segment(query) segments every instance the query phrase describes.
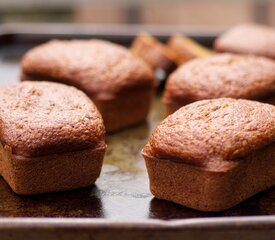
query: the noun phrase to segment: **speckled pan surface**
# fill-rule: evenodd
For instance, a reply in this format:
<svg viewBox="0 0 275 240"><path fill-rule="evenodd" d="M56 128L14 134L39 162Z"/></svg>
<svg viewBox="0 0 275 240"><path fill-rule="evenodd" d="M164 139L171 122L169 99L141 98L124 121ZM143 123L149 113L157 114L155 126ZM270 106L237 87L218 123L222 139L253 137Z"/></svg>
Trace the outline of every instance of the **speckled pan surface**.
<svg viewBox="0 0 275 240"><path fill-rule="evenodd" d="M107 137L108 149L101 176L94 186L72 191L24 197L15 195L4 180L0 179L0 239L31 239L130 239L173 239L184 239L222 239L267 239L266 236L275 238L275 209L274 205L275 189L273 188L256 195L244 202L225 212L213 213L205 213L189 209L166 201L153 198L149 190L148 178L143 160L139 152L147 141L152 131L164 116L164 107L156 97L147 123L138 126ZM11 41L9 46L5 45L0 46L0 68L1 74L0 86L15 82L19 74L18 62L20 57L30 46L22 45L21 39L31 35L18 34L17 44ZM49 40L50 36L43 34L43 41ZM37 27L44 32L45 28ZM76 37L70 34L70 38ZM42 37L38 34L33 36Z"/></svg>

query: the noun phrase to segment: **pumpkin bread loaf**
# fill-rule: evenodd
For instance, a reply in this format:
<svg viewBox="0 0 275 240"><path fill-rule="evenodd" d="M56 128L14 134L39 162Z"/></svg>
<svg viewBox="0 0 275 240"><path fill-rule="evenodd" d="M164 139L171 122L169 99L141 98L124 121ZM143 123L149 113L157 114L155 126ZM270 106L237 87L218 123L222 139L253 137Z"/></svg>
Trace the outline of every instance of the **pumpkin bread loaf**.
<svg viewBox="0 0 275 240"><path fill-rule="evenodd" d="M167 82L163 96L163 102L165 103L168 113L172 113L184 105L200 100L226 97L240 99L251 99L275 104L275 61L267 58L254 56L240 55L226 53L222 54L218 54L204 59L194 59L183 65L170 75Z"/></svg>
<svg viewBox="0 0 275 240"><path fill-rule="evenodd" d="M257 193L275 185L275 106L254 101L225 98L206 100L196 102L183 107L173 114L169 115L155 130L142 153L145 159L150 181L150 188L153 195L158 198L168 200L195 209L206 211L220 211L230 208Z"/></svg>
<svg viewBox="0 0 275 240"><path fill-rule="evenodd" d="M249 23L244 23L246 24L241 24L234 27L230 29L217 38L214 44L215 50L221 52L228 52L244 54L249 54L263 56L275 59L275 32L274 28L269 27L257 24Z"/></svg>
<svg viewBox="0 0 275 240"><path fill-rule="evenodd" d="M125 48L119 45L109 42L101 40L54 40L29 50L24 56L21 63L22 71L21 80L42 80L60 82L65 84L74 86L85 92L93 101L102 115L107 132L111 132L143 122L147 116L153 96L156 84L152 71L149 66Z"/></svg>
<svg viewBox="0 0 275 240"><path fill-rule="evenodd" d="M83 187L93 184L99 176L106 148L104 137L105 131L102 118L96 107L84 93L74 88L62 84L45 82L26 82L14 84L0 89L0 173L16 194L32 194L61 191Z"/></svg>

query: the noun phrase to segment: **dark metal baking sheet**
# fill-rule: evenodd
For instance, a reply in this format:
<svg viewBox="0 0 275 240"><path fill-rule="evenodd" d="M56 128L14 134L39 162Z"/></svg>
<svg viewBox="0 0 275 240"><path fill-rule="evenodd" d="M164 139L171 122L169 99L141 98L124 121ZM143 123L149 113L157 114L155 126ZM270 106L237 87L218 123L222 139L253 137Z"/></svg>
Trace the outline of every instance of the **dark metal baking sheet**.
<svg viewBox="0 0 275 240"><path fill-rule="evenodd" d="M10 237L13 239L18 239L19 234L25 233L26 239L39 236L34 234L42 233L46 236L64 236L70 232L75 239L81 228L84 234L78 236L81 240L90 237L92 232L98 237L105 239L111 233L115 234L123 229L125 236L154 238L173 236L179 238L184 236L219 237L229 235L231 240L235 236L252 237L246 239L275 239L275 189L273 188L258 194L229 210L216 213L205 213L197 211L166 201L153 198L149 190L147 173L140 152L154 128L166 116L159 96L156 95L150 115L147 122L138 126L107 136L108 151L105 158L101 176L94 186L71 191L33 196L16 196L4 181L0 178L0 240ZM20 56L30 47L53 38L79 38L102 37L125 45L129 44L138 31L139 27L129 29L114 27L113 32L108 28L92 27L81 28L69 25L62 28L45 25L41 26L25 26L9 25L0 27L0 86L18 81ZM173 32L183 32L195 38L204 45L210 46L215 36L214 34L202 35L194 31L190 34L186 31L172 28L162 29L158 31L155 27L151 32L162 40L166 40ZM34 228L37 232L29 231Z"/></svg>

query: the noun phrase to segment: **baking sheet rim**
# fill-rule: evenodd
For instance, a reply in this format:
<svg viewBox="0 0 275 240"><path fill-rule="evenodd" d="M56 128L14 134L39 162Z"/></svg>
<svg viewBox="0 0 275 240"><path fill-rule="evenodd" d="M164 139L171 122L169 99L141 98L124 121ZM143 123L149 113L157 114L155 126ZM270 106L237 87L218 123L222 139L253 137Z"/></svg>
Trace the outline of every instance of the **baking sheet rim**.
<svg viewBox="0 0 275 240"><path fill-rule="evenodd" d="M36 218L6 217L8 218L0 217L0 229L25 228L35 227L42 228L47 228L51 227L56 228L77 228L81 227L88 228L106 227L117 228L131 228L133 227L143 229L159 228L168 229L210 229L217 228L230 229L235 227L240 228L250 228L257 229L262 228L275 230L275 216L247 216L243 217L217 217L197 218L193 218L174 220L158 220L154 219L144 220L128 220L85 218L42 218L40 217Z"/></svg>

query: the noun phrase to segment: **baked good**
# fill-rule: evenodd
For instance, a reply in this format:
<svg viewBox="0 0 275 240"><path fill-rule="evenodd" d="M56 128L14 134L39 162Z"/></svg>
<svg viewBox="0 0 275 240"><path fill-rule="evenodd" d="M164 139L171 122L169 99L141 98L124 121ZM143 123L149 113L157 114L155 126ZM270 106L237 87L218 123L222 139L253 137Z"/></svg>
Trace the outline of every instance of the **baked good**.
<svg viewBox="0 0 275 240"><path fill-rule="evenodd" d="M230 29L217 38L214 43L214 47L216 51L223 52L229 52L246 54L250 54L268 57L274 59L275 59L275 31L273 28L257 24L247 23L245 24L238 25Z"/></svg>
<svg viewBox="0 0 275 240"><path fill-rule="evenodd" d="M219 211L228 209L255 194L275 185L275 106L254 101L241 99L219 98L221 99L203 100L187 105L168 117L156 128L147 144L144 148L142 154L145 159L150 181L150 188L153 195L158 198L168 200L195 209L203 211Z"/></svg>
<svg viewBox="0 0 275 240"><path fill-rule="evenodd" d="M231 54L227 53L219 54L203 59L194 59L180 67L173 73L169 77L164 91L163 100L166 105L168 113L172 113L184 105L198 100L209 99L224 97L249 99L261 101L267 101L267 97L270 99L275 96L275 63L273 60L262 57Z"/></svg>
<svg viewBox="0 0 275 240"><path fill-rule="evenodd" d="M178 65L180 65L192 59L197 58L201 58L208 57L214 54L211 50L201 45L192 39L180 34L178 34L173 36L169 39L167 44L174 54L174 59Z"/></svg>
<svg viewBox="0 0 275 240"><path fill-rule="evenodd" d="M93 101L102 115L107 132L111 132L117 130L145 121L147 115L149 110L156 83L151 69L140 59L134 56L130 51L123 47L106 41L98 40L54 40L32 49L24 55L21 63L22 71L21 80L43 80L59 82L77 87L86 93Z"/></svg>
<svg viewBox="0 0 275 240"><path fill-rule="evenodd" d="M106 146L104 139L105 131L102 118L95 106L85 94L75 88L56 83L42 82L26 82L14 84L0 89L0 173L16 194L32 194L61 191L71 189L83 187L93 184L99 176L101 169Z"/></svg>
<svg viewBox="0 0 275 240"><path fill-rule="evenodd" d="M173 71L177 66L174 60L174 53L164 44L157 40L157 39L146 33L142 33L135 38L131 46L131 51L136 55L144 60L153 70L162 69L167 73L169 73Z"/></svg>

